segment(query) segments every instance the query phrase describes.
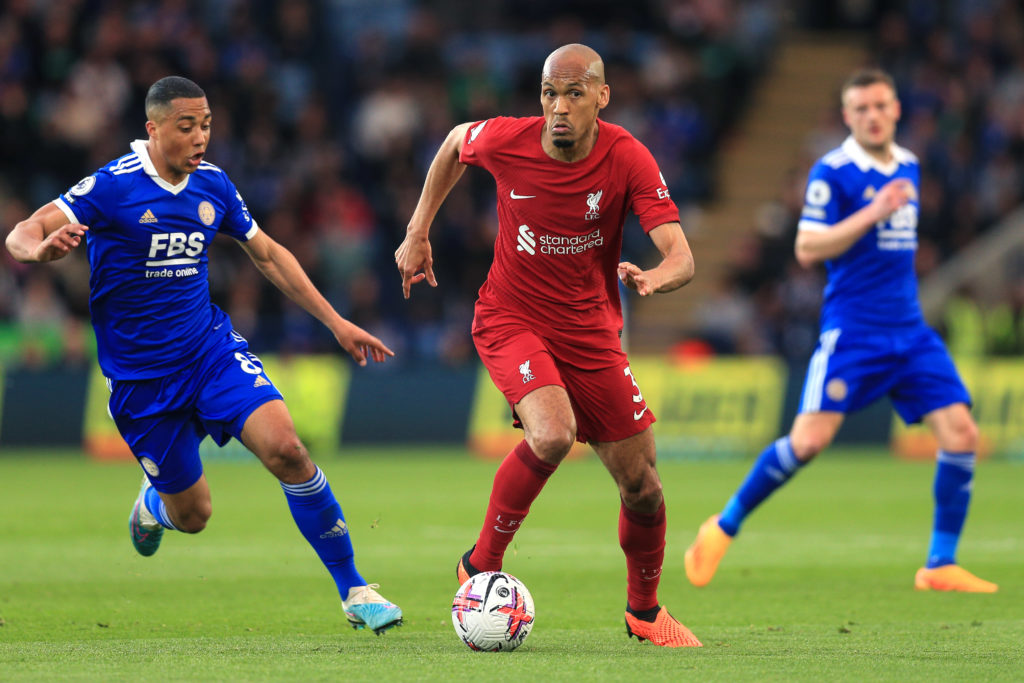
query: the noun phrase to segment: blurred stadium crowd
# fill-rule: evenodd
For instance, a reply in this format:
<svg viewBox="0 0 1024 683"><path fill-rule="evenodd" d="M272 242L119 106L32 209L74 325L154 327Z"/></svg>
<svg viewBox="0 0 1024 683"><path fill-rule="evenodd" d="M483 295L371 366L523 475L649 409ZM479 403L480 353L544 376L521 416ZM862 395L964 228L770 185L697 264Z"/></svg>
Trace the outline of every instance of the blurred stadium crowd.
<svg viewBox="0 0 1024 683"><path fill-rule="evenodd" d="M865 32L866 63L884 68L895 77L903 110L896 142L914 152L921 161L922 172L917 264L922 279L1005 217L1024 201L1024 6L1007 0L907 0L900 2L820 3L819 28L857 29ZM748 233L737 242L730 269L698 313L698 334L720 353L775 353L802 365L816 346L824 269L802 269L793 258L793 245L808 171L816 160L848 136L838 107L838 84L835 108L828 109L819 127L809 132L798 163L781 178L779 197L760 208ZM1024 352L1024 264L1019 257L1005 275L1007 284L1000 294L983 300L968 286L947 303L943 317L929 321L940 329L956 356L1019 355ZM837 16L834 8L845 5L851 9L847 16Z"/></svg>
<svg viewBox="0 0 1024 683"><path fill-rule="evenodd" d="M1024 34L1020 8L1012 0L798 3L769 0L656 0L627 3L608 0L251 0L8 0L0 12L0 219L3 231L95 169L127 152L129 140L144 137L143 95L152 82L173 72L190 77L207 90L215 125L207 159L228 171L263 229L293 251L338 311L386 340L406 362L460 363L474 357L469 334L474 296L488 269L496 226L492 180L473 168L451 194L432 232L439 288L419 287L410 302L403 301L393 259L432 156L452 125L493 115L538 115L538 69L551 48L583 41L603 54L614 96L604 118L625 126L653 150L681 209L713 198L716 152L744 111L748 94L767 69L784 26L862 30L874 55L898 80L905 113L898 141L920 155L924 166L920 261L923 272L953 254L1020 202L1024 186ZM809 163L845 136L837 110L809 135L803 162L780 179L780 197L761 212L737 253L721 295L695 330L680 330L680 336L705 333L719 352L807 354L815 338L822 272L799 270L790 254ZM25 267L0 256L0 360L77 362L89 358L87 264L81 252L49 268ZM328 332L245 265L245 254L227 239L211 248L211 291L256 351L304 352L337 350ZM626 256L641 259L650 242L638 230L627 230ZM1024 296L1005 300L1018 330ZM1000 346L1020 352L1020 334Z"/></svg>

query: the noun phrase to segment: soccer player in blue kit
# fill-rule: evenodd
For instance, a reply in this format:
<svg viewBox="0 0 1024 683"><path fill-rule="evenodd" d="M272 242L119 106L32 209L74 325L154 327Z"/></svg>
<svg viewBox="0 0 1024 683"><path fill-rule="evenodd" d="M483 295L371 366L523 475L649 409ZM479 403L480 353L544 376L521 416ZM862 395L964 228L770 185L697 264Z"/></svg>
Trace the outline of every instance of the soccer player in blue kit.
<svg viewBox="0 0 1024 683"><path fill-rule="evenodd" d="M211 112L203 89L188 79L171 75L152 84L145 101L147 139L131 143L132 152L108 164L14 227L5 242L18 262L45 262L62 258L85 241L90 268L90 310L97 341L99 361L110 388L109 412L146 474L130 517L131 540L140 555L155 554L166 528L195 534L204 528L212 512L210 492L199 455L199 444L207 434L223 446L232 436L242 442L279 479L294 520L336 582L349 623L378 633L402 623L401 609L381 596L357 571L348 526L323 472L308 456L281 396L226 314L210 301L208 282L208 248L218 231L237 240L264 276L331 330L341 347L363 366L371 356L377 363L394 354L380 340L340 316L314 286L292 254L260 230L235 187L221 169L203 159L211 132Z"/></svg>
<svg viewBox="0 0 1024 683"><path fill-rule="evenodd" d="M909 424L923 421L937 439L939 448L933 490L935 508L931 542L926 565L917 571L914 583L918 590L995 592L998 586L975 576L955 563L956 550L970 501L978 431L969 411L970 398L940 337L926 325L919 305L914 263L917 240L919 164L913 153L893 143L900 107L893 79L884 71L869 69L855 73L843 86L841 93L843 120L852 133L841 146L822 157L810 171L795 247L796 258L804 267L824 261L827 271L819 343L810 361L799 410L789 434L769 445L760 455L742 485L720 513L705 521L685 556L686 574L693 585L707 585L745 518L833 440L846 415L888 395L901 418Z"/></svg>

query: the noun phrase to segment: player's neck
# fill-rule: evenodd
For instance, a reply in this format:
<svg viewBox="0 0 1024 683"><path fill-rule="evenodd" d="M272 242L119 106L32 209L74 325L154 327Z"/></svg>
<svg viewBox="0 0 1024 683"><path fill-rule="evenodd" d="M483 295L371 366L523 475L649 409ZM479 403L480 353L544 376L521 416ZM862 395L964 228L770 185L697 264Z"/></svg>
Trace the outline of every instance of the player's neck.
<svg viewBox="0 0 1024 683"><path fill-rule="evenodd" d="M599 128L595 120L592 132L587 136L570 147L559 147L554 144L545 126L541 141L543 149L548 156L555 160L568 163L578 162L588 157L595 147L598 138Z"/></svg>
<svg viewBox="0 0 1024 683"><path fill-rule="evenodd" d="M894 158L893 145L893 141L890 140L880 145L868 145L858 142L861 149L871 157L883 165L888 165Z"/></svg>
<svg viewBox="0 0 1024 683"><path fill-rule="evenodd" d="M177 185L183 181L188 174L174 171L166 162L162 155L156 152L154 144L150 140L146 142L146 148L154 168L161 179L173 185Z"/></svg>

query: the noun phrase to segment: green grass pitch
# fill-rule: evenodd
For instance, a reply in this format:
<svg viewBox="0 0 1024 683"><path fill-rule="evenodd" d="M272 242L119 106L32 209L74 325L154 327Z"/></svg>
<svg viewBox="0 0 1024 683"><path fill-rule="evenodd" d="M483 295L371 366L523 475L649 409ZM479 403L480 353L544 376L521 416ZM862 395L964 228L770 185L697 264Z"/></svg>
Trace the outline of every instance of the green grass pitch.
<svg viewBox="0 0 1024 683"><path fill-rule="evenodd" d="M478 533L495 465L453 450L350 450L320 461L345 509L361 571L405 611L405 625L380 637L347 627L333 583L294 527L277 482L253 462L214 462L207 465L215 512L208 528L196 537L170 533L152 559L134 555L126 525L141 473L133 464L95 464L73 454L7 453L0 456L0 679L7 680L655 680L1019 680L1024 677L1024 463L986 462L978 466L973 504L959 558L971 570L1002 585L997 595L921 593L912 589L912 577L925 556L931 512L932 465L896 461L880 453L829 451L751 518L710 586L697 590L684 581L682 555L701 521L724 504L750 463L662 462L670 532L660 598L705 643L702 649L667 650L626 638L622 615L625 598L624 562L617 542L618 501L612 481L595 457L568 462L554 475L509 551L505 569L525 581L537 603L536 627L522 648L510 654L473 653L456 639L450 621L450 601L455 591L454 564Z"/></svg>

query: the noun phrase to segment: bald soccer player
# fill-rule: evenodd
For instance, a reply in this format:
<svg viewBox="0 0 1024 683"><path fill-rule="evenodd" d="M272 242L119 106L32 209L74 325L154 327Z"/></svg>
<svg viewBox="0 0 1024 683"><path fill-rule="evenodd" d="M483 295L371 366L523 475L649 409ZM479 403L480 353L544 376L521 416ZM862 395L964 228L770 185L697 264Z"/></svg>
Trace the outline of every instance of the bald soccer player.
<svg viewBox="0 0 1024 683"><path fill-rule="evenodd" d="M501 569L503 556L541 489L577 440L592 445L616 482L620 496L619 541L626 556L627 592L626 622L628 634L666 647L698 647L702 643L658 602L657 591L665 551L666 517L651 425L655 421L620 344L622 320L618 280L642 296L675 291L693 278L693 258L663 176L649 151L624 129L598 119L610 96L601 57L589 47L573 44L556 49L544 62L539 93L544 116L521 118L500 117L457 125L446 138L429 169L419 202L395 256L407 299L412 285L424 280L436 287L428 230L443 201L469 164L485 168L496 179L499 228L493 264L476 303L472 333L481 359L512 408L514 425L524 431L524 437L497 469L484 522L476 543L456 564L460 584L476 573ZM620 259L624 219L631 210L663 256L657 267L646 270Z"/></svg>

